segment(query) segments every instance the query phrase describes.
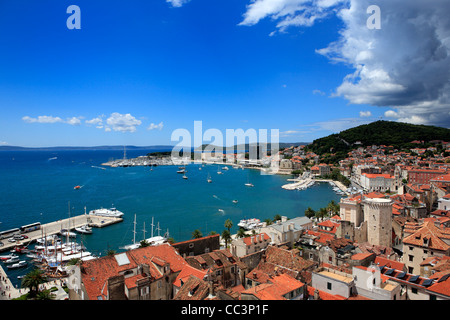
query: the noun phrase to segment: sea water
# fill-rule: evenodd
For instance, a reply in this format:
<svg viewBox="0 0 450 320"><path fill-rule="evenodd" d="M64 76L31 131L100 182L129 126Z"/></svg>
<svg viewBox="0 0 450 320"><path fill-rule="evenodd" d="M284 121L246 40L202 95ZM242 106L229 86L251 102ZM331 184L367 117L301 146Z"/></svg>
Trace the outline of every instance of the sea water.
<svg viewBox="0 0 450 320"><path fill-rule="evenodd" d="M35 222L47 223L83 214L93 209L114 207L125 213L123 222L99 229L93 227L93 234L78 236L78 243L82 240L88 251L101 256L109 250L120 251L120 247L150 237L152 232L152 217L154 222L153 235L163 235L167 232L176 242L191 239L193 231L197 229L205 236L212 232L223 233L225 220L229 219L233 222L232 233L237 232L239 220L247 218L273 219L275 215L294 217L303 216L306 208L310 207L316 210L326 206L331 200L339 202L340 198L328 183L317 183L308 189L300 191L289 191L281 188L292 175L264 175L257 169L236 169L228 166L229 170L223 170L224 165L206 165L192 164L186 166L188 179L183 179L177 166L135 167L103 167L102 163L123 157L123 150L53 150L49 151L0 151L0 232ZM128 158L144 155L155 150L127 150ZM250 181L255 187L244 186ZM212 183L207 182L208 175L212 178ZM74 189L78 184L82 188ZM136 215L136 228L134 223Z"/></svg>

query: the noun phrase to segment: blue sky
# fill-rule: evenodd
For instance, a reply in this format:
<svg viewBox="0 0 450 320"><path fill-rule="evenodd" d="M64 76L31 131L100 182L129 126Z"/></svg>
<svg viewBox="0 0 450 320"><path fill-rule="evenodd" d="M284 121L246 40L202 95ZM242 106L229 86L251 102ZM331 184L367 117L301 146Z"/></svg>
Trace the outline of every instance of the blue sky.
<svg viewBox="0 0 450 320"><path fill-rule="evenodd" d="M435 124L436 120L423 117L422 107L434 99L442 102L442 97L419 96L413 101L400 101L401 94L405 95L407 84L389 73L386 62L389 58L381 56L370 70L371 63L358 64L357 55L346 50L349 40L362 36L354 33L356 17L364 23L368 16L364 8L350 18L341 11L359 6L352 1L336 0L323 1L281 0L273 7L274 0L194 0L182 2L165 0L103 1L84 1L42 0L36 1L0 0L0 145L51 146L140 145L177 144L171 140L172 131L179 128L193 130L194 121L203 121L203 129L279 129L281 142L308 141L364 123L384 119L414 123ZM81 8L81 30L68 30L66 8L73 3ZM386 36L377 42L387 46L390 32L385 28L369 35L375 37ZM383 79L383 94L366 88L375 88ZM398 9L387 1L384 7L398 14ZM334 42L340 44L339 52L331 54ZM440 110L447 110L445 100ZM311 18L308 23L298 18ZM358 80L349 81L349 74ZM440 83L448 83L448 79L441 79ZM389 97L380 102L379 96ZM405 39L405 49L410 42ZM414 82L410 88L419 87Z"/></svg>

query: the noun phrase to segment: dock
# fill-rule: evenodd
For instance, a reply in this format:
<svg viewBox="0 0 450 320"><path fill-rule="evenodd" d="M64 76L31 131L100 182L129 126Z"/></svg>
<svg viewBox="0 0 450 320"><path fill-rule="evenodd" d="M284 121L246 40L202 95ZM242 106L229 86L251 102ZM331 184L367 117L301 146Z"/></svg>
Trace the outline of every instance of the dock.
<svg viewBox="0 0 450 320"><path fill-rule="evenodd" d="M29 238L10 243L7 238L0 240L4 244L0 248L0 252L10 250L19 245L26 245L35 240L44 236L49 236L57 234L63 229L73 230L74 228L82 226L88 224L90 227L99 228L105 227L117 223L122 222L123 218L108 217L102 216L90 215L86 215L82 214L84 215L75 216L65 219L59 220L46 224L42 224L40 229L26 233L22 233Z"/></svg>

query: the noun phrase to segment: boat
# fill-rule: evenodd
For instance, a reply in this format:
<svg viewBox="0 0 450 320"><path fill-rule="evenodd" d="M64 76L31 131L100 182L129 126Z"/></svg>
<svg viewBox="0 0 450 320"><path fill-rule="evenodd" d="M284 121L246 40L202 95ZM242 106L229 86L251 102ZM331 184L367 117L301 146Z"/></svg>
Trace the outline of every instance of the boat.
<svg viewBox="0 0 450 320"><path fill-rule="evenodd" d="M81 189L81 186L78 185L73 188L76 190Z"/></svg>
<svg viewBox="0 0 450 320"><path fill-rule="evenodd" d="M111 217L119 218L123 216L125 214L115 208L105 209L106 208L102 208L100 209L91 210L89 213L89 215L94 215L98 216Z"/></svg>
<svg viewBox="0 0 450 320"><path fill-rule="evenodd" d="M8 255L6 255L0 256L0 260L3 261L5 261L13 257L17 257L15 256L19 257L18 256L12 253Z"/></svg>
<svg viewBox="0 0 450 320"><path fill-rule="evenodd" d="M70 237L76 237L76 233L70 231L66 229L60 229L62 230L58 233L62 236L67 237L67 236Z"/></svg>
<svg viewBox="0 0 450 320"><path fill-rule="evenodd" d="M92 228L87 225L82 225L84 226L76 227L75 230L76 231L83 234L92 234Z"/></svg>
<svg viewBox="0 0 450 320"><path fill-rule="evenodd" d="M4 261L3 260L4 264L11 264L19 262L19 258L18 256L14 256L9 259Z"/></svg>
<svg viewBox="0 0 450 320"><path fill-rule="evenodd" d="M10 269L14 269L21 268L27 266L27 262L23 260L13 264L12 265L8 265L7 268Z"/></svg>
<svg viewBox="0 0 450 320"><path fill-rule="evenodd" d="M212 180L209 174L208 175L207 182L210 183L212 182Z"/></svg>
<svg viewBox="0 0 450 320"><path fill-rule="evenodd" d="M238 200L232 200L233 203L238 203Z"/></svg>
<svg viewBox="0 0 450 320"><path fill-rule="evenodd" d="M189 178L184 174L182 178L186 180Z"/></svg>
<svg viewBox="0 0 450 320"><path fill-rule="evenodd" d="M159 227L159 222L158 222L156 230L158 231L158 236L154 236L153 233L154 222L154 218L152 216L152 222L151 237L149 238L145 238L145 222L144 225L144 240L141 240L146 242L151 246L155 246L166 242L169 236L167 232L164 236L160 236L159 231L161 230ZM136 216L135 214L134 224L133 239L133 243L128 245L123 246L122 249L129 250L133 250L138 248L142 245L141 244L140 242L136 242Z"/></svg>
<svg viewBox="0 0 450 320"><path fill-rule="evenodd" d="M221 169L225 170L229 170L230 169L226 166L225 166Z"/></svg>
<svg viewBox="0 0 450 320"><path fill-rule="evenodd" d="M251 187L255 187L254 186L253 184L248 182L249 183L245 183L245 186Z"/></svg>
<svg viewBox="0 0 450 320"><path fill-rule="evenodd" d="M255 218L250 218L252 219L244 219L239 221L238 226L245 229L250 230L260 227L264 226L263 225L259 219Z"/></svg>

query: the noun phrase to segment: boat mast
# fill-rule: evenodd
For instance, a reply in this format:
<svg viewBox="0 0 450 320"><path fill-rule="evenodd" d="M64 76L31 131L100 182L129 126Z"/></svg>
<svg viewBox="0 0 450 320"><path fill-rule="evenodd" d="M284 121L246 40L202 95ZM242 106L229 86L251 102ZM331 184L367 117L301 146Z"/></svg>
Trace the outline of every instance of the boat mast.
<svg viewBox="0 0 450 320"><path fill-rule="evenodd" d="M133 244L137 243L136 242L135 240L136 236L136 215L135 213L134 220L134 229L133 234L134 232L133 240Z"/></svg>
<svg viewBox="0 0 450 320"><path fill-rule="evenodd" d="M154 233L153 235L154 221L154 217L152 217L152 222L151 227L152 225L151 234L152 239L154 235Z"/></svg>
<svg viewBox="0 0 450 320"><path fill-rule="evenodd" d="M158 231L158 236L160 236L160 230L161 230L159 226L159 222L158 222L156 230Z"/></svg>
<svg viewBox="0 0 450 320"><path fill-rule="evenodd" d="M145 220L144 222L143 235L143 240L147 239L145 237L146 230L145 229Z"/></svg>

